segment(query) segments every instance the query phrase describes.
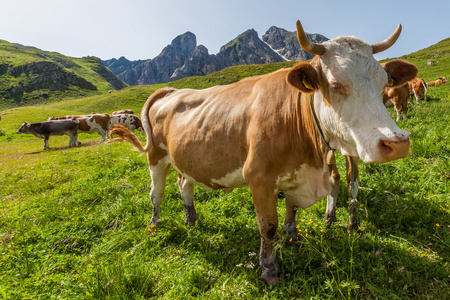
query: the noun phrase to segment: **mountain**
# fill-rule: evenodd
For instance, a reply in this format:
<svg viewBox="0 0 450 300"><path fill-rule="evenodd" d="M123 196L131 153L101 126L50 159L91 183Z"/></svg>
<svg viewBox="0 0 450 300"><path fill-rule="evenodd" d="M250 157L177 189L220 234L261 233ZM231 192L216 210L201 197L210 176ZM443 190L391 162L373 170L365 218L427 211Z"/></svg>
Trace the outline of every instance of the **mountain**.
<svg viewBox="0 0 450 300"><path fill-rule="evenodd" d="M127 85L117 77L114 73L104 66L99 58L95 57L72 58L55 52L44 51L34 47L25 46L0 40L0 102L6 102L18 104L56 100L66 97L77 97L81 95L92 95L106 92L112 89L121 89Z"/></svg>
<svg viewBox="0 0 450 300"><path fill-rule="evenodd" d="M166 46L160 54L155 58L147 61L141 64L136 67L119 74L119 77L125 82L131 85L156 84L157 83L168 82L176 69L183 66L184 62L191 57L196 47L196 36L190 32L186 32L185 34L177 36L171 43L170 45Z"/></svg>
<svg viewBox="0 0 450 300"><path fill-rule="evenodd" d="M292 60L299 61L312 59L314 55L307 52L302 49L298 41L296 32L290 32L284 29L273 26L263 35L262 40L268 44L280 55L287 60ZM307 34L308 39L312 42L321 43L329 39L319 34Z"/></svg>
<svg viewBox="0 0 450 300"><path fill-rule="evenodd" d="M297 40L296 32L290 32L284 29L273 26L264 34L262 41L254 29L248 30L223 46L217 54L209 54L208 49L202 45L196 46L196 37L193 33L188 32L175 38L156 58L150 60L132 62L122 57L118 60L109 60L102 62L125 82L132 85L163 83L191 76L201 76L213 73L230 66L279 62L289 60L308 60L314 56L301 49ZM311 41L320 43L329 39L318 34L306 34Z"/></svg>
<svg viewBox="0 0 450 300"><path fill-rule="evenodd" d="M119 74L124 72L125 71L132 69L145 62L147 61L145 60L130 61L123 56L118 59L113 58L113 59L106 60L102 60L102 64L109 69L115 74Z"/></svg>

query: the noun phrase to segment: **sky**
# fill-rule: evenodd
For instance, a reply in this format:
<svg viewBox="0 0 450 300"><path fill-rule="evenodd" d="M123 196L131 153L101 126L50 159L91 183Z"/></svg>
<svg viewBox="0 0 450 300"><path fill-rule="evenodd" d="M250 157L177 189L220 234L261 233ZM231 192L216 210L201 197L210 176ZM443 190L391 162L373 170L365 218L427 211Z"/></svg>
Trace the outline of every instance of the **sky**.
<svg viewBox="0 0 450 300"><path fill-rule="evenodd" d="M222 46L248 29L255 29L261 37L272 25L291 31L295 31L295 22L299 19L307 33L318 33L330 38L345 35L355 36L371 44L383 41L393 32L399 23L404 27L398 42L387 50L375 56L376 59L393 58L414 52L432 45L450 36L450 1L394 0L251 0L128 0L124 1L110 0L0 0L0 39L59 53L73 57L96 56L104 60L124 56L129 60L148 59L156 57L175 37L188 31L196 34L198 46L201 44L208 48L210 54L217 54Z"/></svg>

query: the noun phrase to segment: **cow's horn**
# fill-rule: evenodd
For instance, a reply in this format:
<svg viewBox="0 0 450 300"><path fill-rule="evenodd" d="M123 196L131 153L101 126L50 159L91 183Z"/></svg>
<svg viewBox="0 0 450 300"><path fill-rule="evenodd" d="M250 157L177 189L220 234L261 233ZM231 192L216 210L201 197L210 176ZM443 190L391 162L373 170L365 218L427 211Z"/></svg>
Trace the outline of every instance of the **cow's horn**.
<svg viewBox="0 0 450 300"><path fill-rule="evenodd" d="M302 26L299 20L297 20L296 24L297 30L297 34L298 40L301 46L306 52L317 55L322 56L325 52L325 48L323 45L315 43L311 43L307 38Z"/></svg>
<svg viewBox="0 0 450 300"><path fill-rule="evenodd" d="M374 54L384 51L391 47L397 40L401 32L402 28L401 24L399 24L393 34L387 38L387 39L382 42L378 43L372 45L373 53Z"/></svg>

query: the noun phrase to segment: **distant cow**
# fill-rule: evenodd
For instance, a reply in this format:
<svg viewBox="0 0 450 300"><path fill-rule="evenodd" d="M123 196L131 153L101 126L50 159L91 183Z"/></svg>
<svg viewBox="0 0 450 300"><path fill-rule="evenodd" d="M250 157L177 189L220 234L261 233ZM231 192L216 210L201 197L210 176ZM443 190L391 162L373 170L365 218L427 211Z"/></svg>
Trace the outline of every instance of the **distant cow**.
<svg viewBox="0 0 450 300"><path fill-rule="evenodd" d="M407 118L407 112L408 110L407 103L409 96L409 87L408 82L404 84L396 87L387 87L383 94L383 103L386 104L390 100L392 101L397 112L397 116L396 120L399 121L403 116L403 120Z"/></svg>
<svg viewBox="0 0 450 300"><path fill-rule="evenodd" d="M447 81L446 77L441 77L438 79L434 81L428 82L427 81L427 86L435 86L440 85L447 82Z"/></svg>
<svg viewBox="0 0 450 300"><path fill-rule="evenodd" d="M116 111L111 113L111 115L126 114L134 114L133 110L129 109L121 109L123 110Z"/></svg>
<svg viewBox="0 0 450 300"><path fill-rule="evenodd" d="M153 206L151 222L154 226L160 223L160 208L170 167L174 167L181 175L177 181L185 211L185 224L194 224L198 219L194 204L194 184L207 189L230 189L248 185L251 192L261 239L259 260L262 280L268 284L277 284L279 269L273 243L279 223L277 209L278 193L283 192L286 196L285 230L294 238L298 233L295 217L298 208L307 208L330 194L339 184L333 177L333 150L339 150L342 154L360 158L365 163L382 163L406 157L409 151L410 140L408 132L403 130L393 121L382 103L382 94L389 81L395 86L402 86L417 75L418 69L412 64L399 60L390 61L380 65L372 55L387 50L400 36L401 26L388 38L382 42L372 45L354 37L339 37L320 44L310 42L298 20L297 35L302 49L316 56L309 62L302 62L291 68L285 68L269 74L247 78L229 85L217 86L202 90L163 88L152 94L143 106L141 114L143 127L146 134L145 146L130 131L122 127L115 128L109 133L121 135L113 140L130 142L140 151L146 153L151 177L151 187L150 198Z"/></svg>
<svg viewBox="0 0 450 300"><path fill-rule="evenodd" d="M131 114L117 114L115 115L110 115L109 128L110 129L114 127L114 125L120 125L124 126L130 130L131 131L135 130L136 129L142 128L142 124L140 119L135 115Z"/></svg>
<svg viewBox="0 0 450 300"><path fill-rule="evenodd" d="M64 120L53 120L35 123L24 122L20 128L17 132L19 134L32 134L39 138L43 138L45 142L44 146L44 150L49 148L48 141L50 136L55 135L68 135L70 138L69 147L76 146L77 140L77 133L79 122L75 119L66 119Z"/></svg>
<svg viewBox="0 0 450 300"><path fill-rule="evenodd" d="M110 118L108 114L93 114L87 115L77 115L58 117L50 117L49 120L55 120L68 119L73 118L78 120L79 124L78 133L91 133L95 132L100 134L102 137L102 141L103 143L106 139L109 128L109 122Z"/></svg>
<svg viewBox="0 0 450 300"><path fill-rule="evenodd" d="M427 86L425 81L421 78L416 78L408 82L409 86L410 101L412 105L413 103L413 97L415 97L417 105L419 102L419 98L423 96L426 103L427 99Z"/></svg>

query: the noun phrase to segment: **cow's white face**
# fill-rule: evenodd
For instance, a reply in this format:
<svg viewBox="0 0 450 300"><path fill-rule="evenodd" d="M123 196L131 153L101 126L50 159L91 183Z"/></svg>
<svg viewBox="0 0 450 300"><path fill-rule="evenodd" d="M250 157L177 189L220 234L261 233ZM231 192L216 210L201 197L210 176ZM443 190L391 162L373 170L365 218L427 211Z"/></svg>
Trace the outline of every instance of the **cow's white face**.
<svg viewBox="0 0 450 300"><path fill-rule="evenodd" d="M316 113L320 121L323 130L331 147L340 150L344 155L359 156L365 163L384 162L408 155L409 139L409 133L399 128L391 118L382 101L382 94L388 83L388 74L380 64L373 57L371 45L353 37L340 37L323 43L326 51L320 58L319 62L322 73L321 87L316 91L314 104ZM397 155L388 155L390 144L408 140L408 148ZM388 141L386 145L381 145L382 141Z"/></svg>

